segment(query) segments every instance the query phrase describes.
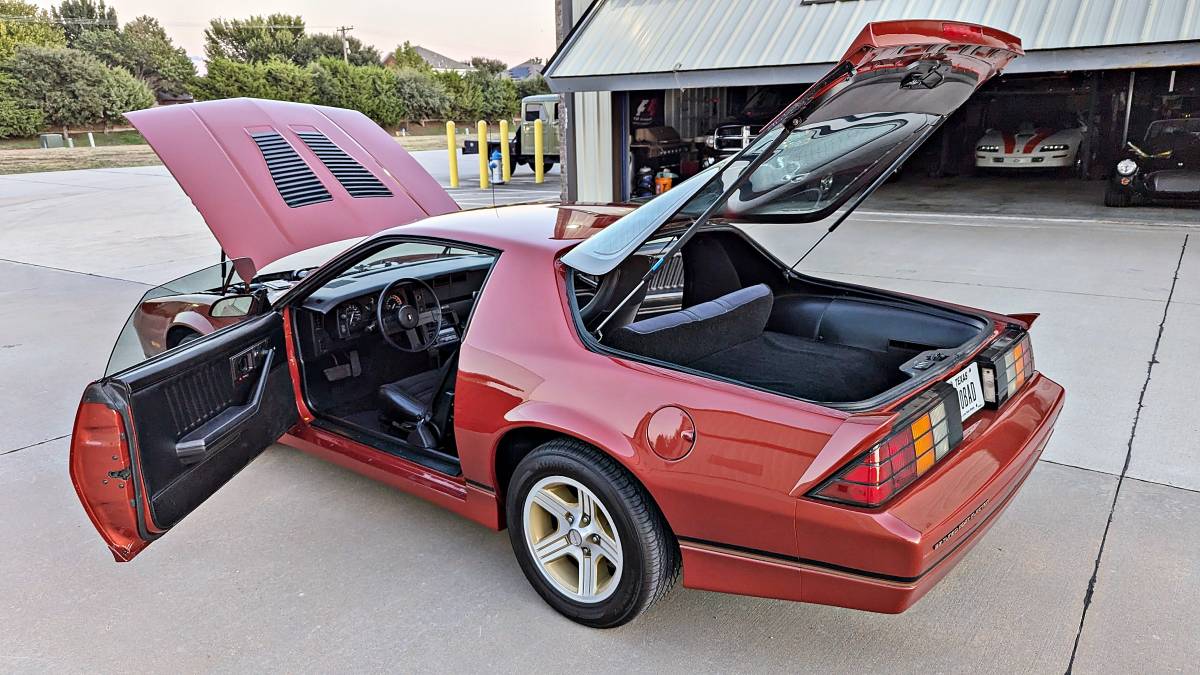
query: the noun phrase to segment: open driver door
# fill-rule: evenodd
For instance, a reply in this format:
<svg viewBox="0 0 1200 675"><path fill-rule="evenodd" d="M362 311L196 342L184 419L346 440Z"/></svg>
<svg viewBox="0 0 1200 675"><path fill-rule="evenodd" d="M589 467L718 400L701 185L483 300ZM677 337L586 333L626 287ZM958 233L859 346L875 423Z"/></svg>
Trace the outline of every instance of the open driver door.
<svg viewBox="0 0 1200 675"><path fill-rule="evenodd" d="M279 311L270 311L196 341L190 342L87 386L76 415L70 453L70 475L85 510L118 561L128 561L202 503L299 420L286 355L283 317Z"/></svg>

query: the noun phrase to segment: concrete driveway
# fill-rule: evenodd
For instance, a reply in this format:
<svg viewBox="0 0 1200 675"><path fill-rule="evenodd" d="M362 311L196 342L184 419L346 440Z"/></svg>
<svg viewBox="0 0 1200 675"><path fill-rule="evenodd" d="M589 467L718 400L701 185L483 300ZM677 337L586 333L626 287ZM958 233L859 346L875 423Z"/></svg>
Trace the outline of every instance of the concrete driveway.
<svg viewBox="0 0 1200 675"><path fill-rule="evenodd" d="M678 589L644 618L619 630L593 631L571 624L547 608L520 575L505 534L487 531L419 500L278 445L133 563L116 566L80 508L67 476L67 436L82 386L101 373L113 340L134 302L148 286L214 261L217 247L184 196L159 168L0 177L0 473L7 487L0 496L0 609L0 671L434 671L562 669L573 665L600 671L1045 672L1190 672L1200 655L1200 448L1194 385L1200 362L1200 244L1195 211L1121 211L1118 217L1075 210L1046 219L969 196L939 204L892 185L801 265L807 272L1009 312L1041 312L1033 334L1038 367L1068 387L1068 404L1043 459L1007 512L952 574L908 613L891 616ZM819 233L773 226L755 233L783 255L798 255Z"/></svg>

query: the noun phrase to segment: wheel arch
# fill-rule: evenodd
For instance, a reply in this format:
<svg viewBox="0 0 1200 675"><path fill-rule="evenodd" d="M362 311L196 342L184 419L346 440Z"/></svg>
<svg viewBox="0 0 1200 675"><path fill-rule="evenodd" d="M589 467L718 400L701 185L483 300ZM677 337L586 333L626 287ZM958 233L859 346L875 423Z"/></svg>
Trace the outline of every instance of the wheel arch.
<svg viewBox="0 0 1200 675"><path fill-rule="evenodd" d="M579 426L564 424L563 420L549 421L542 419L526 418L505 429L498 439L492 458L493 475L501 523L504 523L508 484L516 467L522 459L542 444L558 438L572 439L587 444L617 462L645 492L661 515L662 510L654 496L635 469L638 462L638 454L627 437L612 429L598 424L595 420L588 420L588 424Z"/></svg>
<svg viewBox="0 0 1200 675"><path fill-rule="evenodd" d="M215 331L215 327L212 322L198 312L191 310L187 310L178 313L173 318L164 335L164 339L174 331L185 329L195 332L203 336Z"/></svg>

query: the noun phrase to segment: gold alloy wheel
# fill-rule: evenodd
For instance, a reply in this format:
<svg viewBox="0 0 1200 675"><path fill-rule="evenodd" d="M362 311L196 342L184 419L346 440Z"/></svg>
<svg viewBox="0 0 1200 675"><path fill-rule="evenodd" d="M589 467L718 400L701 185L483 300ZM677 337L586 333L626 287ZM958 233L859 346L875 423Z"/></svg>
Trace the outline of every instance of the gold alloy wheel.
<svg viewBox="0 0 1200 675"><path fill-rule="evenodd" d="M524 504L523 517L526 544L540 573L557 590L574 601L585 603L598 603L609 597L619 584L622 568L622 550L620 537L606 508L593 492L574 479L561 476L550 476L538 481L527 494Z"/></svg>

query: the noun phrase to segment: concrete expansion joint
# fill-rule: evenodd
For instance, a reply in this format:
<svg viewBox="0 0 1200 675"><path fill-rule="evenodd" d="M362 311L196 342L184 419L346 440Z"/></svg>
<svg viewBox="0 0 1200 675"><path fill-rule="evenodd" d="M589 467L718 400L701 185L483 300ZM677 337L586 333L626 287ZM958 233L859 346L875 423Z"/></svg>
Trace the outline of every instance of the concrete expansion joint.
<svg viewBox="0 0 1200 675"><path fill-rule="evenodd" d="M1152 377L1154 366L1159 363L1157 358L1170 308L1178 281L1190 235L1185 234L1157 333L1151 356L1148 362L1146 374L1137 402L1135 414L1127 446L1127 450L1123 467L1119 476L1102 537L1094 563L1094 567L1085 594L1079 625L1066 671L1067 675L1072 673L1088 611L1091 604L1098 579L1098 575L1111 525L1113 521L1121 489L1131 464L1132 452L1147 391Z"/></svg>

